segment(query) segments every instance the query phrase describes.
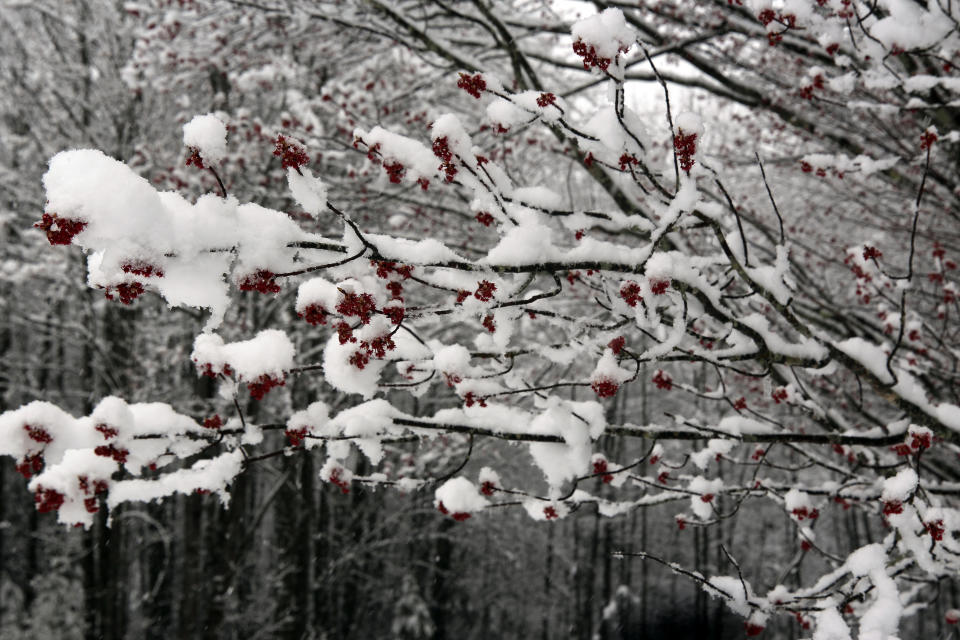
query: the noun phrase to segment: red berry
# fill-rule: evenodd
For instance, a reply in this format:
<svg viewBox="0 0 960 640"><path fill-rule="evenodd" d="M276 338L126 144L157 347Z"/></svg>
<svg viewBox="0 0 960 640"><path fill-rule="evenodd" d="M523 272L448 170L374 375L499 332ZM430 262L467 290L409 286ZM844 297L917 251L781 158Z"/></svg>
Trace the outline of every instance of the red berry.
<svg viewBox="0 0 960 640"><path fill-rule="evenodd" d="M672 380L668 374L661 370L658 370L655 374L652 379L658 389L666 390L668 391L672 389Z"/></svg>
<svg viewBox="0 0 960 640"><path fill-rule="evenodd" d="M254 381L246 383L250 394L255 400L260 400L273 388L285 385L285 379L281 378L275 378L268 374L263 374Z"/></svg>
<svg viewBox="0 0 960 640"><path fill-rule="evenodd" d="M679 165L682 170L689 174L695 162L693 157L696 152L697 133L685 134L681 128L674 138L674 147Z"/></svg>
<svg viewBox="0 0 960 640"><path fill-rule="evenodd" d="M87 225L86 222L79 220L59 217L57 213L43 213L41 221L34 224L34 227L42 230L46 233L48 241L52 245L71 245L73 237L82 232Z"/></svg>
<svg viewBox="0 0 960 640"><path fill-rule="evenodd" d="M619 388L619 384L609 377L604 376L598 378L591 383L591 387L598 397L603 398L611 397L615 395Z"/></svg>
<svg viewBox="0 0 960 640"><path fill-rule="evenodd" d="M281 158L281 165L283 169L292 168L297 170L309 161L309 157L306 153L305 149L293 141L280 134L275 141L275 148L273 155Z"/></svg>
<svg viewBox="0 0 960 640"><path fill-rule="evenodd" d="M620 295L630 307L635 307L637 303L643 300L642 296L640 294L640 286L635 282L630 281L624 284L620 290Z"/></svg>
<svg viewBox="0 0 960 640"><path fill-rule="evenodd" d="M52 489L48 489L38 488L35 493L34 498L36 506L38 512L45 513L58 510L64 504L64 495Z"/></svg>
<svg viewBox="0 0 960 640"><path fill-rule="evenodd" d="M53 438L44 428L26 424L22 427L27 433L30 439L42 444L47 444L52 442Z"/></svg>
<svg viewBox="0 0 960 640"><path fill-rule="evenodd" d="M618 355L624 349L625 343L625 337L620 336L610 341L607 346L612 350L615 355Z"/></svg>
<svg viewBox="0 0 960 640"><path fill-rule="evenodd" d="M275 275L272 271L261 269L247 276L240 282L239 287L240 291L255 291L265 294L271 294L281 292L281 287L274 281Z"/></svg>
<svg viewBox="0 0 960 640"><path fill-rule="evenodd" d="M131 283L122 283L112 286L107 287L105 291L105 297L109 300L114 300L115 296L119 297L120 302L126 305L130 304L137 298L145 292L143 285L139 282L135 281Z"/></svg>
<svg viewBox="0 0 960 640"><path fill-rule="evenodd" d="M491 213L485 211L481 211L476 214L476 220L483 225L489 227L495 220Z"/></svg>
<svg viewBox="0 0 960 640"><path fill-rule="evenodd" d="M539 107L544 108L550 105L554 105L556 102L556 96L552 93L541 93L537 98L536 102Z"/></svg>
<svg viewBox="0 0 960 640"><path fill-rule="evenodd" d="M475 292L474 297L481 301L486 302L490 301L493 297L493 295L496 290L496 284L485 280L484 280L479 283Z"/></svg>
<svg viewBox="0 0 960 640"><path fill-rule="evenodd" d="M493 315L488 314L483 318L482 323L483 327L487 329L490 333L494 333L496 331L496 327Z"/></svg>
<svg viewBox="0 0 960 640"><path fill-rule="evenodd" d="M322 305L316 304L311 304L306 307L302 313L298 313L298 317L302 318L308 323L312 325L325 325L327 321L327 312Z"/></svg>
<svg viewBox="0 0 960 640"><path fill-rule="evenodd" d="M460 73L457 86L465 91L470 95L477 99L481 97L482 92L487 88L485 80L481 74L471 75L464 73Z"/></svg>

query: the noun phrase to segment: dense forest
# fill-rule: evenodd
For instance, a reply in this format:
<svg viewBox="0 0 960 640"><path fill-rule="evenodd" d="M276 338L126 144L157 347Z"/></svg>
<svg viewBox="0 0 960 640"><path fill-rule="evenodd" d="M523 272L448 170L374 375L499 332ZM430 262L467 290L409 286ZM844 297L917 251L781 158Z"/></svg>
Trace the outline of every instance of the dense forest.
<svg viewBox="0 0 960 640"><path fill-rule="evenodd" d="M868 640L953 637L960 621L960 338L957 265L960 255L960 9L948 0L670 0L634 3L533 0L0 0L0 498L0 639L233 638L650 638Z"/></svg>

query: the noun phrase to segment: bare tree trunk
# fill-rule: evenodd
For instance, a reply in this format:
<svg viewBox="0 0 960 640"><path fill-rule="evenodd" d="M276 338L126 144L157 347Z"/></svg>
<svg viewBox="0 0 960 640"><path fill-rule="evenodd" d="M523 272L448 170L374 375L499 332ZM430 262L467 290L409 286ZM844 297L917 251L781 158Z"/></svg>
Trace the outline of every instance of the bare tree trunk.
<svg viewBox="0 0 960 640"><path fill-rule="evenodd" d="M542 613L541 620L542 629L541 634L543 640L549 640L550 636L550 624L551 612L549 604L551 600L552 572L554 533L554 527L549 527L547 533L547 542L545 552L545 561L543 586L545 606Z"/></svg>
<svg viewBox="0 0 960 640"><path fill-rule="evenodd" d="M452 564L452 545L449 534L450 530L454 526L454 521L448 518L444 518L439 522L435 559L432 601L431 606L431 617L434 623L435 630L433 638L437 640L444 640L447 636L447 625L450 602L451 590L448 586L448 578L451 572Z"/></svg>

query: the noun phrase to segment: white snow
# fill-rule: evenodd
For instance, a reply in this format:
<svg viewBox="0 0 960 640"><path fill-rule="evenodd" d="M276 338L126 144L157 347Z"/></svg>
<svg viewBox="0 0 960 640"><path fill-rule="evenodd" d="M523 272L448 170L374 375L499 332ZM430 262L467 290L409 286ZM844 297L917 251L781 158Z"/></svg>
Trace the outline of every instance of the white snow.
<svg viewBox="0 0 960 640"><path fill-rule="evenodd" d="M918 483L918 476L912 468L908 467L900 471L894 476L884 480L881 499L886 502L904 502L916 491Z"/></svg>
<svg viewBox="0 0 960 640"><path fill-rule="evenodd" d="M600 13L575 22L572 27L572 35L574 40L580 40L594 47L599 57L612 59L619 54L619 49L630 47L636 39L636 35L627 24L623 12L619 9L609 8Z"/></svg>
<svg viewBox="0 0 960 640"><path fill-rule="evenodd" d="M227 365L244 381L251 382L265 375L281 380L293 366L295 351L294 346L285 332L277 329L269 329L259 332L253 339L226 344L218 334L206 333L197 336L191 358L201 365L208 363L212 364L215 371Z"/></svg>
<svg viewBox="0 0 960 640"><path fill-rule="evenodd" d="M305 167L301 167L299 172L292 167L287 169L287 178L290 191L294 198L307 213L316 216L327 207L327 188L319 177L315 177L310 170Z"/></svg>
<svg viewBox="0 0 960 640"><path fill-rule="evenodd" d="M196 116L183 127L183 142L188 147L198 150L203 160L206 165L218 165L227 154L226 140L227 132L225 123L214 114Z"/></svg>
<svg viewBox="0 0 960 640"><path fill-rule="evenodd" d="M232 450L212 458L197 461L193 466L166 474L156 480L134 479L117 481L112 485L109 493L108 502L111 508L126 502L148 502L170 496L176 493L189 494L199 490L220 494L222 501L227 502L230 496L226 492L227 486L242 469L243 457L241 450Z"/></svg>
<svg viewBox="0 0 960 640"><path fill-rule="evenodd" d="M845 564L846 568L855 576L864 576L875 570L882 570L886 562L886 552L881 544L873 543L862 547L856 550L849 555Z"/></svg>
<svg viewBox="0 0 960 640"><path fill-rule="evenodd" d="M435 491L435 506L439 507L441 503L451 514L464 513L468 514L482 510L489 505L489 501L481 495L476 485L463 477L458 477L448 480Z"/></svg>

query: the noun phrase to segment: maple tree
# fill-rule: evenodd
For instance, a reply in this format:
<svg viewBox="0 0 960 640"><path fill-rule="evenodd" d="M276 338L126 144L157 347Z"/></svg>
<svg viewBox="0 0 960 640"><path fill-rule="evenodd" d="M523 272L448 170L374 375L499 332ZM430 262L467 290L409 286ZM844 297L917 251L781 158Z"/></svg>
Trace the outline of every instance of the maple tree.
<svg viewBox="0 0 960 640"><path fill-rule="evenodd" d="M335 15L309 4L266 4L250 13L285 31L303 22L357 30L395 43L368 63L424 72L433 64L446 101L401 115L377 94L403 88L354 74L295 107L305 114L328 109L340 143L331 153L310 118L290 116L277 132L223 107L185 122L180 167L153 175L153 183L209 187L196 200L157 190L128 166L94 150L64 151L53 158L44 180L48 204L36 226L53 245L78 245L88 253L88 284L119 305L155 293L170 306L203 309L206 323L190 354L198 373L220 384L205 416L184 415L168 405L106 398L86 417L75 418L50 403L34 402L0 416L1 450L29 480L38 510L86 527L101 508L196 491L228 495L228 485L251 464L298 449L321 450L320 478L345 494L364 484L435 493L435 508L458 523L515 505L537 520L558 521L585 507L610 517L664 503L676 504L675 527L711 527L749 509L780 509L793 528L797 564L815 554L821 576L805 585L754 584L739 571L737 549L725 550L732 574L711 576L672 566L743 617L746 635L760 635L772 617L785 614L825 638L849 638L854 619L862 639L896 636L904 604L921 601L959 569L956 455L960 452L956 283L958 206L955 56L960 46L951 5L820 0L813 2L676 2L637 7L598 2L580 18L518 6L496 12L480 1L461 9L430 2L431 21L418 18L419 6L372 2ZM381 465L395 444L413 450L439 435L465 437L470 447L455 471L414 475L354 471L358 456ZM480 439L523 442L543 481L499 475L494 460L467 478ZM230 320L240 296L281 296L296 289L296 299L269 329L245 336ZM853 508L891 531L883 540L852 550L816 525ZM321 400L290 409L275 401L249 420L240 400L272 401L290 379L310 376ZM648 423L630 416L640 387L657 396L662 412ZM321 362L299 359L298 333L326 340ZM248 193L247 164L280 163ZM620 458L604 449L619 441L642 442L638 454ZM160 37L175 51L181 23L168 20ZM623 549L622 554L667 564L656 549ZM186 23L216 16L186 2ZM287 445L274 450L270 432L283 432ZM275 207L253 202L271 191ZM657 107L638 106L654 90ZM344 395L352 405L330 415Z"/></svg>

